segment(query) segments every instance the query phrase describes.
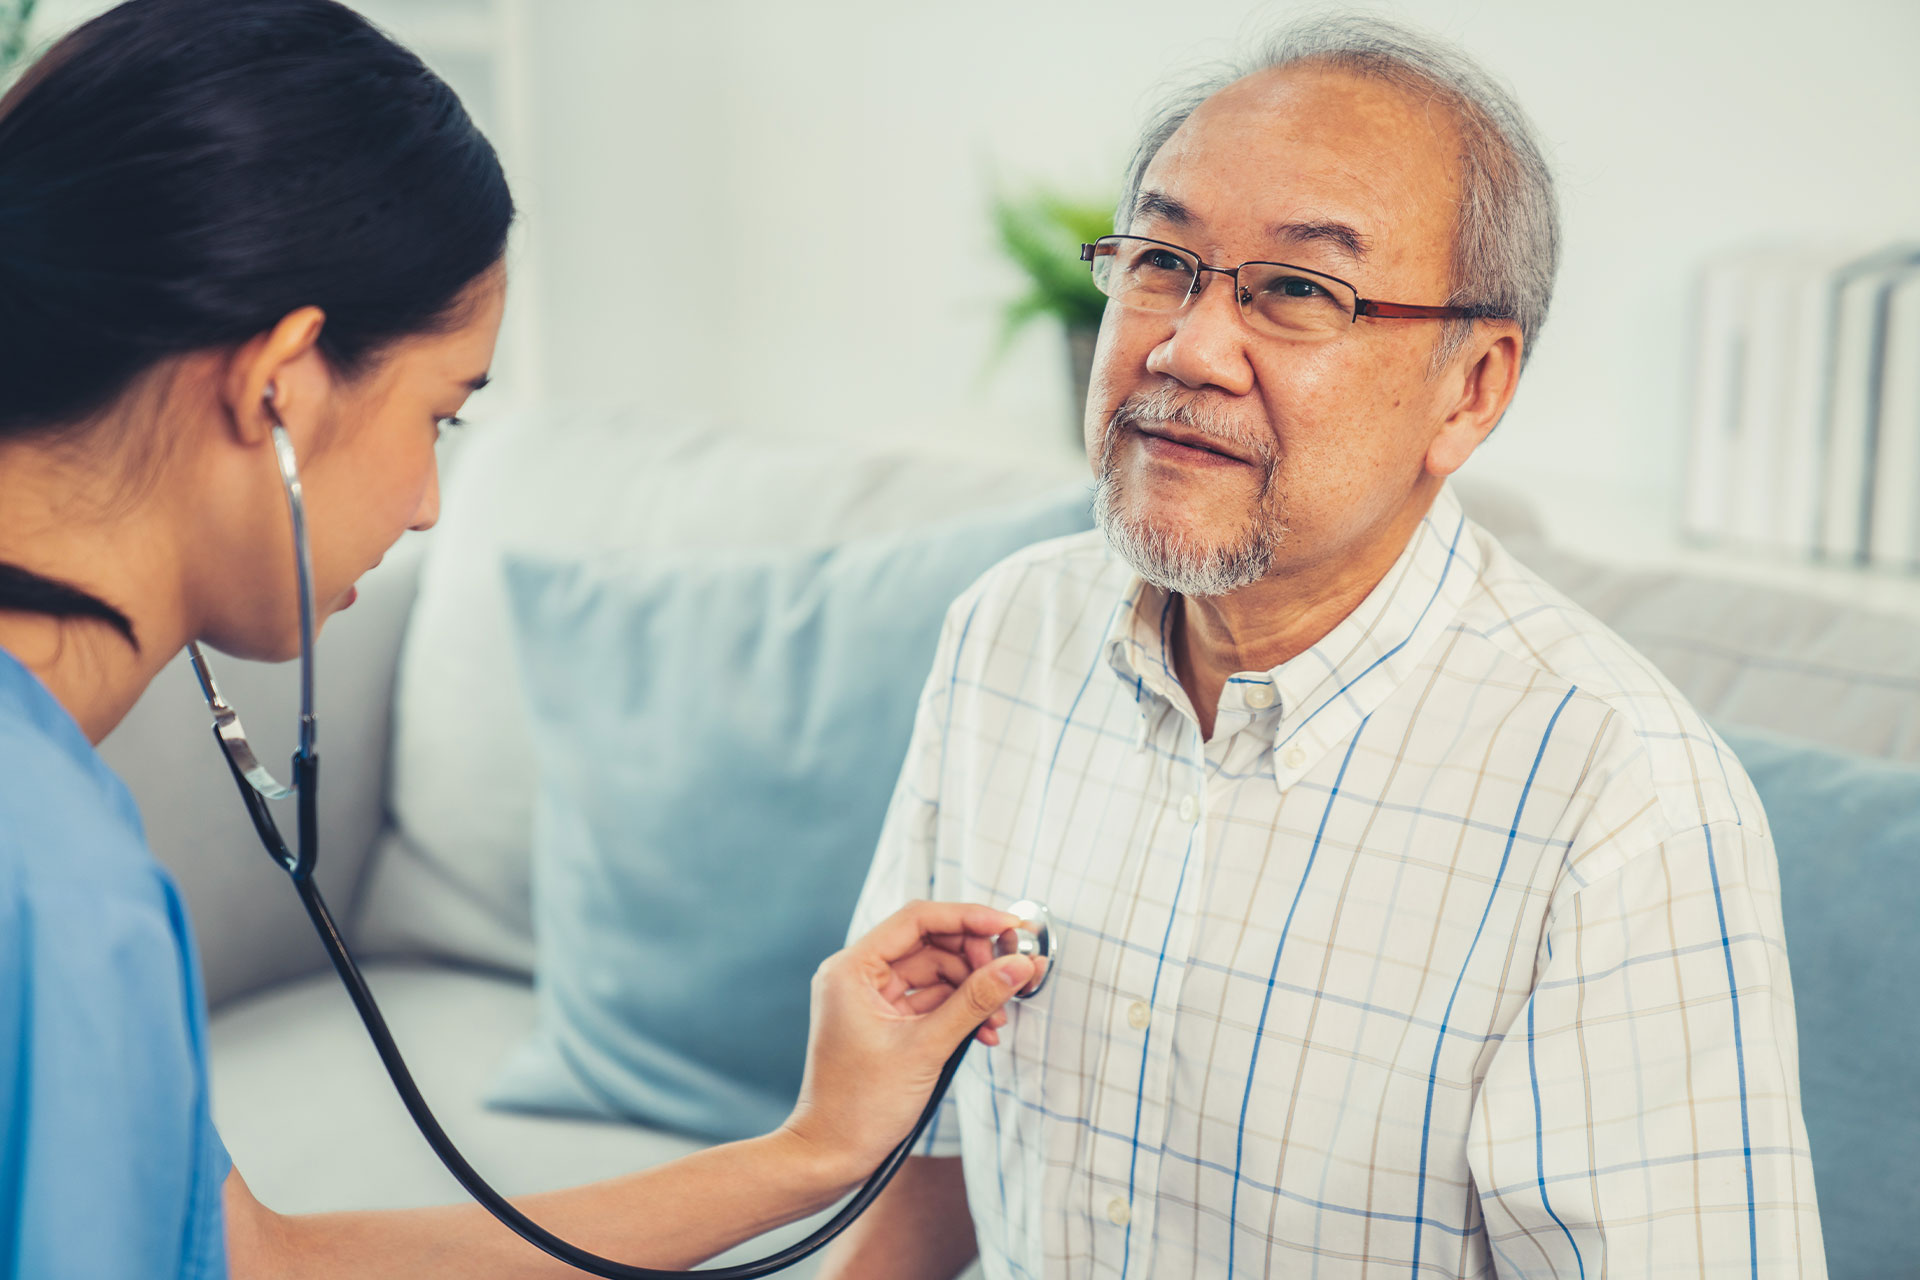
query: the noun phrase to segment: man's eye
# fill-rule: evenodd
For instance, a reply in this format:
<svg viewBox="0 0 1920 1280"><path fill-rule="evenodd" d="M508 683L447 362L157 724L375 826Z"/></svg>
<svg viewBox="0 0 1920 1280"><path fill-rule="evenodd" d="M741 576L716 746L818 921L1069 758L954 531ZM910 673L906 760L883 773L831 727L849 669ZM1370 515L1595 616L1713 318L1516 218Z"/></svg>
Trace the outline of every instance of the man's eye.
<svg viewBox="0 0 1920 1280"><path fill-rule="evenodd" d="M1279 277L1270 283L1267 289L1269 293L1291 298L1313 298L1326 296L1326 291L1314 281L1300 277Z"/></svg>
<svg viewBox="0 0 1920 1280"><path fill-rule="evenodd" d="M1188 269L1184 260L1174 253L1164 250L1150 250L1141 258L1141 266L1152 270L1185 273Z"/></svg>

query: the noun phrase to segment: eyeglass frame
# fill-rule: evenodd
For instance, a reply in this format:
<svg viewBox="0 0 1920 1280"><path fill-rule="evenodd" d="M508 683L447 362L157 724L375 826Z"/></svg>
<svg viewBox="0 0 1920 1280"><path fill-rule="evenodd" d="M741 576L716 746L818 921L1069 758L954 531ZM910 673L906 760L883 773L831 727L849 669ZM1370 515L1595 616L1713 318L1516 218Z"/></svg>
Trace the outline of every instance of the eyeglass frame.
<svg viewBox="0 0 1920 1280"><path fill-rule="evenodd" d="M1162 312L1155 312L1148 308L1130 308L1153 314L1174 314L1201 292L1204 273L1211 272L1224 275L1233 280L1238 305L1243 312L1247 302L1240 296L1246 292L1238 278L1239 272L1250 265L1278 267L1337 283L1353 294L1355 300L1350 323L1356 323L1360 316L1388 319L1511 319L1506 316L1478 307L1405 304L1366 298L1350 282L1323 272L1286 263L1263 260L1248 260L1231 269L1207 264L1199 254L1187 247L1149 237L1120 233L1113 233L1081 245L1080 260L1089 264L1091 273L1098 246L1109 241L1127 240L1162 246L1193 260L1197 267L1193 285L1179 305Z"/></svg>

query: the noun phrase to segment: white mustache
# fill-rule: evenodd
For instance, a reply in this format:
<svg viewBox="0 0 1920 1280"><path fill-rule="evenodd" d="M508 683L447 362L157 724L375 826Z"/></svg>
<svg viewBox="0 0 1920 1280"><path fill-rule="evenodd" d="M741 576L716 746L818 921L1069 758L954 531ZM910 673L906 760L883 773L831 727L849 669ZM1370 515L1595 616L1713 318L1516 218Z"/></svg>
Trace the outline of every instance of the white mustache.
<svg viewBox="0 0 1920 1280"><path fill-rule="evenodd" d="M1186 396L1173 386L1163 386L1129 396L1116 408L1108 421L1106 446L1110 450L1120 431L1128 427L1147 429L1158 423L1174 423L1198 432L1230 454L1250 458L1271 467L1273 459L1272 441L1264 433L1250 432L1218 406Z"/></svg>

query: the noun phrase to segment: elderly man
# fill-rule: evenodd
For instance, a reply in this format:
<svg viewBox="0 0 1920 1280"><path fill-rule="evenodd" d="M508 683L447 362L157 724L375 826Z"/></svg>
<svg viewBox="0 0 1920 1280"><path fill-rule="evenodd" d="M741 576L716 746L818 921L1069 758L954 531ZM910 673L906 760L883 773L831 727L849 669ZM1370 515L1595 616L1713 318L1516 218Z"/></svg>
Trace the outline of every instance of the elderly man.
<svg viewBox="0 0 1920 1280"><path fill-rule="evenodd" d="M1462 56L1394 26L1347 17L1294 28L1251 73L1193 95L1150 129L1136 158L1116 234L1084 251L1108 297L1086 419L1101 533L1033 547L992 570L953 607L855 930L912 896L1048 903L1062 943L1048 986L1014 1014L1002 1051L970 1059L928 1144L834 1256L832 1276L950 1277L978 1250L988 1277L1822 1275L1825 1269L1797 1077L1795 1030L1773 850L1760 803L1736 760L1655 669L1468 522L1446 482L1502 418L1547 308L1556 251L1552 187L1527 123L1505 93Z"/></svg>

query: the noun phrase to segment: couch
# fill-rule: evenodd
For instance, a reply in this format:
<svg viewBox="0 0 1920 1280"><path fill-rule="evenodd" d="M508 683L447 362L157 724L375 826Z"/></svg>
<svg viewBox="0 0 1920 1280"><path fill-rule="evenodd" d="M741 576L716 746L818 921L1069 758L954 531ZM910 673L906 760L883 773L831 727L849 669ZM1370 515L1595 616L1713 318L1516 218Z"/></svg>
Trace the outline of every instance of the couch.
<svg viewBox="0 0 1920 1280"><path fill-rule="evenodd" d="M646 1168L700 1147L700 1140L633 1124L500 1112L482 1104L497 1066L535 1020L535 946L527 906L532 761L498 580L502 550L674 555L774 543L815 544L902 528L1085 480L1066 462L1007 461L690 427L660 428L629 412L571 410L476 433L449 462L442 527L426 537L409 536L363 584L359 602L327 625L319 651L319 742L323 767L321 884L353 940L427 1096L474 1163L510 1195ZM223 1136L258 1197L284 1212L428 1204L461 1198L398 1104L285 879L261 852L206 728L204 710L184 661L165 673L103 749L139 798L155 850L181 882L196 926L212 1009L213 1101ZM1547 544L1527 501L1460 480L1467 509L1551 580L1641 646L1707 714L1890 760L1920 761L1920 621L1720 576L1602 566ZM225 660L216 673L269 760L287 758L295 712L294 671ZM1796 972L1819 960L1795 953Z"/></svg>

